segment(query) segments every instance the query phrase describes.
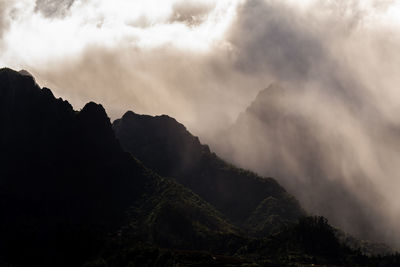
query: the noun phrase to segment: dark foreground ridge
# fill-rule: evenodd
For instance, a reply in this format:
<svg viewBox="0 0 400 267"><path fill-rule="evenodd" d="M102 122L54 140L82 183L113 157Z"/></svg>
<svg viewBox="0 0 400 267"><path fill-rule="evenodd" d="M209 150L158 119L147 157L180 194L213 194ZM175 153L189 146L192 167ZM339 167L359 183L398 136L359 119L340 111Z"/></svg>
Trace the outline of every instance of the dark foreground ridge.
<svg viewBox="0 0 400 267"><path fill-rule="evenodd" d="M145 121L137 121L136 129L146 134L149 141L139 135L143 150L125 152L116 137L106 113L101 105L89 102L80 112L74 111L68 102L55 98L49 89L39 87L31 75L0 68L0 214L0 266L229 266L281 266L304 263L362 266L398 266L399 256L369 258L341 244L324 218L304 218L296 222L302 211L296 202L272 179L262 179L254 174L228 165L213 154L172 118L162 117L165 122L148 126ZM168 136L167 140L156 140L157 132ZM161 177L157 173L173 177L181 183ZM174 142L175 128L182 129ZM145 145L155 154L145 154ZM136 158L135 153L150 169L146 167ZM248 231L254 223L255 232ZM171 157L163 166L163 160ZM236 185L246 188L236 189ZM244 204L237 200L243 198ZM128 117L137 115L128 113Z"/></svg>
<svg viewBox="0 0 400 267"><path fill-rule="evenodd" d="M128 153L123 151L113 133L110 122L102 106L94 103L89 103L79 112L75 112L68 102L55 98L49 89L40 89L31 77L22 75L9 69L1 69L0 74L0 94L1 152L0 211L4 218L0 223L0 259L20 264L24 266L76 266L97 255L107 242L118 238L120 243L127 235L136 241L150 242L165 247L205 249L215 244L223 247L224 239L237 239L237 230L232 226L210 205L188 190L172 181L163 179L145 167Z"/></svg>

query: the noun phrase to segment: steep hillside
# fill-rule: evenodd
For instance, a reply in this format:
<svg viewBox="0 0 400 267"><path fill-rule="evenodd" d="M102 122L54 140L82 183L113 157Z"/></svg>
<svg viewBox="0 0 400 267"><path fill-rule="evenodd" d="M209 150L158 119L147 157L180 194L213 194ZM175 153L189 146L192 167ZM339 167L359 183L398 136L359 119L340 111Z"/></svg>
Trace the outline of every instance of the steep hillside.
<svg viewBox="0 0 400 267"><path fill-rule="evenodd" d="M0 211L4 218L0 222L0 259L23 266L76 266L101 252L106 241L128 239L132 242L143 241L166 247L179 247L203 249L217 244L224 247L223 240L237 239L237 230L224 220L215 209L190 191L172 181L163 179L145 167L128 153L123 151L113 133L110 122L102 106L91 102L78 112L74 111L68 102L55 98L49 89L38 87L33 78L25 73L21 74L9 69L0 69L0 168Z"/></svg>
<svg viewBox="0 0 400 267"><path fill-rule="evenodd" d="M199 195L213 205L235 223L246 228L259 235L266 235L278 230L282 226L288 223L296 221L303 213L297 201L291 196L272 178L262 178L251 172L237 168L225 162L216 155L210 151L209 147L200 143L199 139L188 132L185 127L174 119L164 115L155 117L136 114L130 111L113 123L113 128L124 149L130 152L152 169L164 176L173 178Z"/></svg>

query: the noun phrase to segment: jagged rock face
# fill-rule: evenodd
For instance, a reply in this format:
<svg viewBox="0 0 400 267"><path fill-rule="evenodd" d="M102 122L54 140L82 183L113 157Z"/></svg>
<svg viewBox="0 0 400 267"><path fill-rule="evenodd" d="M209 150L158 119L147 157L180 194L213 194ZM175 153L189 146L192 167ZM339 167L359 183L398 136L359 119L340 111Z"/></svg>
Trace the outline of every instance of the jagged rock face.
<svg viewBox="0 0 400 267"><path fill-rule="evenodd" d="M303 212L295 199L288 196L285 190L274 180L270 178L262 178L250 172L236 168L226 163L213 153L211 153L209 147L201 144L198 138L191 135L184 126L167 116L160 116L154 117L136 114L128 111L122 118L113 123L114 130L124 149L136 156L148 166L164 176L173 178L192 190L214 206L231 220L241 226L250 226L247 221L251 221L251 228L259 234L267 234L280 227L278 225L272 226L267 223L269 216L275 215L280 218L273 222L280 221L280 226L288 222L296 221ZM257 215L261 210L258 206L268 197L272 197L281 203L281 208L286 209L287 213L276 214L268 213ZM249 220L255 214L261 220ZM264 208L263 211L271 211L275 209Z"/></svg>
<svg viewBox="0 0 400 267"><path fill-rule="evenodd" d="M79 112L75 112L68 102L55 98L49 89L38 87L33 78L8 69L0 69L0 123L2 127L0 133L0 212L6 219L0 221L0 259L28 266L79 266L84 261L100 252L105 242L110 240L109 235L124 225L124 235L134 237L128 242L150 241L156 244L164 241L167 235L171 239L169 244L178 247L184 244L194 244L193 239L200 240L203 246L208 246L207 239L211 236L220 238L220 234L233 235L236 231L209 205L188 190L154 174L121 148L112 130L110 121L103 107L94 103L89 103ZM189 229L184 235L171 231L166 233L158 231L156 225L168 224L168 217L162 216L169 213L172 203L179 203L182 208L174 213L187 220L171 221L178 223L174 227ZM198 220L193 221L188 218L189 211L196 213ZM122 240L126 240L125 236L118 236ZM213 225L212 229L206 225Z"/></svg>

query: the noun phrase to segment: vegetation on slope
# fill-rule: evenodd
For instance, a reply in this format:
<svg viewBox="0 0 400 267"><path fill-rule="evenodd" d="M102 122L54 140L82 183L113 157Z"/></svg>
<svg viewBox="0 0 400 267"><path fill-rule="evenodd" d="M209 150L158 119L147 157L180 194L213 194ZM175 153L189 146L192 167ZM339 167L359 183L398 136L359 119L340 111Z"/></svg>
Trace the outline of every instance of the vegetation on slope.
<svg viewBox="0 0 400 267"><path fill-rule="evenodd" d="M182 124L165 115L156 117L136 114L130 111L112 124L117 137L120 141L123 148L134 155L146 165L163 176L173 178L196 193L215 207L237 225L245 228L253 234L260 235L269 234L283 226L294 222L304 214L297 201L292 197L272 178L262 178L251 172L237 168L225 162L216 155L210 152L209 147L201 144L198 138L190 134Z"/></svg>

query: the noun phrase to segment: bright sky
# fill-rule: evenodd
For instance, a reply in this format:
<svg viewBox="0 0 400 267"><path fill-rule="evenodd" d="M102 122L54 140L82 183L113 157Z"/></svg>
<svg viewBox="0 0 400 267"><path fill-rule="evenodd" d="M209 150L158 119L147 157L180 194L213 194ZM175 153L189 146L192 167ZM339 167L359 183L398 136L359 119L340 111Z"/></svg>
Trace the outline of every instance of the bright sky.
<svg viewBox="0 0 400 267"><path fill-rule="evenodd" d="M37 12L35 8L38 2L45 1L19 0L1 0L4 11L3 17L9 22L10 27L4 31L2 42L3 46L0 58L0 65L6 65L12 67L27 66L56 60L77 55L89 45L97 45L113 48L123 45L142 49L170 45L183 49L203 52L215 46L224 45L224 34L234 20L237 7L246 0L192 0L188 1L176 0L116 0L112 1L102 0L74 0L68 10L66 3L72 0L53 0L53 5L59 9L53 9L53 16L45 16L46 12ZM329 1L313 0L287 0L281 1L300 10L307 12L316 5L333 6L338 10L349 10L348 6L357 5L359 10L370 15L365 23L373 25L377 23L392 27L400 26L400 1L381 0L347 1L333 0ZM353 16L356 14L348 14L344 13L343 16Z"/></svg>
<svg viewBox="0 0 400 267"><path fill-rule="evenodd" d="M4 47L3 52L0 56L0 65L9 65L13 66L38 63L38 61L55 60L68 56L76 55L91 44L104 46L112 48L121 45L131 45L132 47L149 48L166 45L172 45L179 48L200 51L205 51L221 41L224 33L231 23L235 15L236 8L241 0L223 0L187 1L186 8L182 1L174 0L162 1L154 0L138 1L116 0L112 1L92 0L78 0L73 3L69 10L65 11L65 15L46 17L40 12L35 12L35 2L30 0L18 0L7 2L6 16L11 20L11 26L5 33L3 37ZM183 16L189 16L189 20L199 20L196 24L178 19Z"/></svg>

